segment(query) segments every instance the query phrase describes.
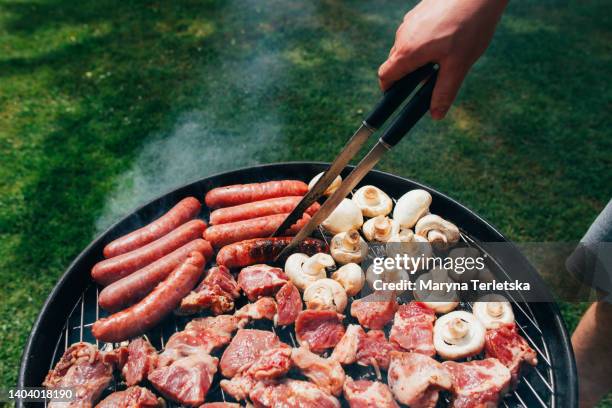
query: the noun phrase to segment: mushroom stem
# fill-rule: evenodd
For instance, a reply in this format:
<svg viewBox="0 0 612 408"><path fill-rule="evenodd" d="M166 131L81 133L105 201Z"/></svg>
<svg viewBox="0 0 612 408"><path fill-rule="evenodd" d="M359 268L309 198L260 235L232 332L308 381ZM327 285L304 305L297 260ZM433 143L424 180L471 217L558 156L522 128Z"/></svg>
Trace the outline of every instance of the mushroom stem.
<svg viewBox="0 0 612 408"><path fill-rule="evenodd" d="M469 330L468 324L460 318L454 318L449 322L447 327L448 329L444 336L444 340L451 344L455 343L464 338L468 334Z"/></svg>
<svg viewBox="0 0 612 408"><path fill-rule="evenodd" d="M333 259L330 255L322 253L318 253L304 261L303 270L310 274L314 274L318 273L322 271L327 267L331 267L336 264Z"/></svg>
<svg viewBox="0 0 612 408"><path fill-rule="evenodd" d="M378 192L376 188L372 186L369 186L364 189L363 195L364 194L365 202L371 205L375 205L379 203L380 201Z"/></svg>
<svg viewBox="0 0 612 408"><path fill-rule="evenodd" d="M486 309L488 314L493 317L500 317L503 313L503 305L499 302L488 302L487 305Z"/></svg>
<svg viewBox="0 0 612 408"><path fill-rule="evenodd" d="M360 236L357 230L349 230L344 236L341 242L344 249L348 251L353 252L360 250Z"/></svg>

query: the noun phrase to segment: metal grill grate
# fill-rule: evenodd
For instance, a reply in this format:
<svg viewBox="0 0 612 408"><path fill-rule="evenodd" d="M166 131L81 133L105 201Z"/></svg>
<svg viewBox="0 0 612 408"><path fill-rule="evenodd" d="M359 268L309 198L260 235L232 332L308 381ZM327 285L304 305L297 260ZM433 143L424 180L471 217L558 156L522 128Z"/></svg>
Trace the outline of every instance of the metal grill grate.
<svg viewBox="0 0 612 408"><path fill-rule="evenodd" d="M512 302L517 326L521 334L538 354L538 366L524 370L516 389L504 398L501 405L507 408L514 407L554 407L558 404L555 399L555 387L550 354L543 338L543 334L529 305L524 298L517 299L508 294L508 298ZM98 308L99 289L93 283L84 292L70 313L61 335L56 344L50 369L54 366L68 346L79 341L94 343L103 349L119 347L117 343L99 343L91 334L91 326L100 317L107 314ZM195 317L205 316L206 314L187 317L171 316L147 335L154 347L159 350L164 348L165 343L172 334L184 328L187 323ZM280 339L293 347L297 346L292 327L279 328L267 321L256 321L246 327L274 331ZM496 276L510 278L510 276L492 256L474 239L462 230L461 237L463 242L487 255L490 269ZM374 368L352 365L345 368L346 374L356 379L377 379ZM207 401L230 401L219 387L220 374L217 373L207 397ZM116 377L105 394L126 388ZM440 405L447 406L450 401L450 394L443 392ZM471 303L463 302L458 309L471 310ZM347 312L346 323L358 323ZM301 378L298 373L291 372L290 377ZM167 402L168 407L179 407L175 403ZM222 354L222 350L213 354L218 357ZM327 236L320 231L324 239L328 240ZM349 299L348 311L353 299ZM382 380L386 382L384 371ZM344 400L342 406L348 406Z"/></svg>

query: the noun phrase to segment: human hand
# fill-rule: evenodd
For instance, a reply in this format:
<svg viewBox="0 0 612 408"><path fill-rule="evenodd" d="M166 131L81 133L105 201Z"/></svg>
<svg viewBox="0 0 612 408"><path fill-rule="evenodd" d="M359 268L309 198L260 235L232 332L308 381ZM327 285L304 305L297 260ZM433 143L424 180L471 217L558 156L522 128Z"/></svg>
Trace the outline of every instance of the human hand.
<svg viewBox="0 0 612 408"><path fill-rule="evenodd" d="M483 54L492 38L497 24L507 3L507 0L423 0L406 14L396 33L395 41L388 58L380 67L378 73L380 86L384 90L388 89L394 82L423 65L430 62L437 63L440 68L430 107L431 116L435 119L442 119L452 104L467 73L476 60Z"/></svg>

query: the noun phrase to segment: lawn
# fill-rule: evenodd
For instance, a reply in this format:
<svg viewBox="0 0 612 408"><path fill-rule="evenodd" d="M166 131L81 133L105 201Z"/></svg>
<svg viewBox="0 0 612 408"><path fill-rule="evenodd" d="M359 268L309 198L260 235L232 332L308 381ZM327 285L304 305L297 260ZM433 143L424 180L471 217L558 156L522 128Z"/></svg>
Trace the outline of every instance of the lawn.
<svg viewBox="0 0 612 408"><path fill-rule="evenodd" d="M379 96L375 73L392 43L395 28L410 5L403 1L218 1L147 2L107 0L57 1L0 1L0 386L14 385L22 349L41 304L66 266L102 228L140 203L186 181L219 171L262 162L331 159ZM610 197L612 182L612 139L609 127L612 102L612 28L609 3L604 0L575 1L512 1L488 52L475 66L447 120L437 123L425 119L378 167L429 184L474 209L514 241L577 241ZM583 307L566 303L563 308L569 328L575 325Z"/></svg>

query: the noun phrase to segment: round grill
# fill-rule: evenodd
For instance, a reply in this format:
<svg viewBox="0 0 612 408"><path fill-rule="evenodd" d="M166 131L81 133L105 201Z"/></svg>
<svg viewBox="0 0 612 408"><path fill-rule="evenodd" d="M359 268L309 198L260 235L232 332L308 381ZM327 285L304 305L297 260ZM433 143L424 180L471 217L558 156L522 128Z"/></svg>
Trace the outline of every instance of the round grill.
<svg viewBox="0 0 612 408"><path fill-rule="evenodd" d="M91 326L97 318L107 314L98 307L98 287L90 280L90 270L95 263L102 259L102 249L108 242L153 220L165 212L186 195L202 198L209 189L225 185L292 178L307 181L327 167L325 163L283 163L252 167L221 174L196 181L168 193L138 209L111 227L90 244L73 262L52 291L34 325L23 355L18 387L40 386L48 370L52 368L68 346L79 341L91 342L103 347L91 334ZM538 354L538 367L526 369L515 391L503 399L501 407L577 407L577 379L570 342L558 309L554 303L526 303L523 298L511 298L519 332ZM410 180L378 171L371 171L361 184L374 184L396 199L410 189L421 188L428 190L434 196L431 210L461 227L461 237L465 244L475 247L486 254L481 242L506 242L505 238L484 220L462 205L432 189ZM172 334L182 329L195 316L185 317L171 316L146 335L159 351ZM279 328L267 321L257 321L248 326L273 331L285 342L293 346L297 345L292 327ZM352 366L344 368L348 376L356 378L376 379L376 372L371 368ZM518 250L512 256L513 271L517 265L538 280L535 270ZM510 278L506 261L489 256L493 273L499 277ZM220 378L218 373L206 401L225 401L226 397L218 386ZM109 392L123 388L118 380L109 387ZM209 214L204 207L200 217L207 220ZM460 307L469 311L472 304L463 302ZM442 405L448 405L448 395L442 394ZM353 319L348 314L345 323L352 323ZM168 407L180 406L169 402ZM28 404L20 403L20 407Z"/></svg>

